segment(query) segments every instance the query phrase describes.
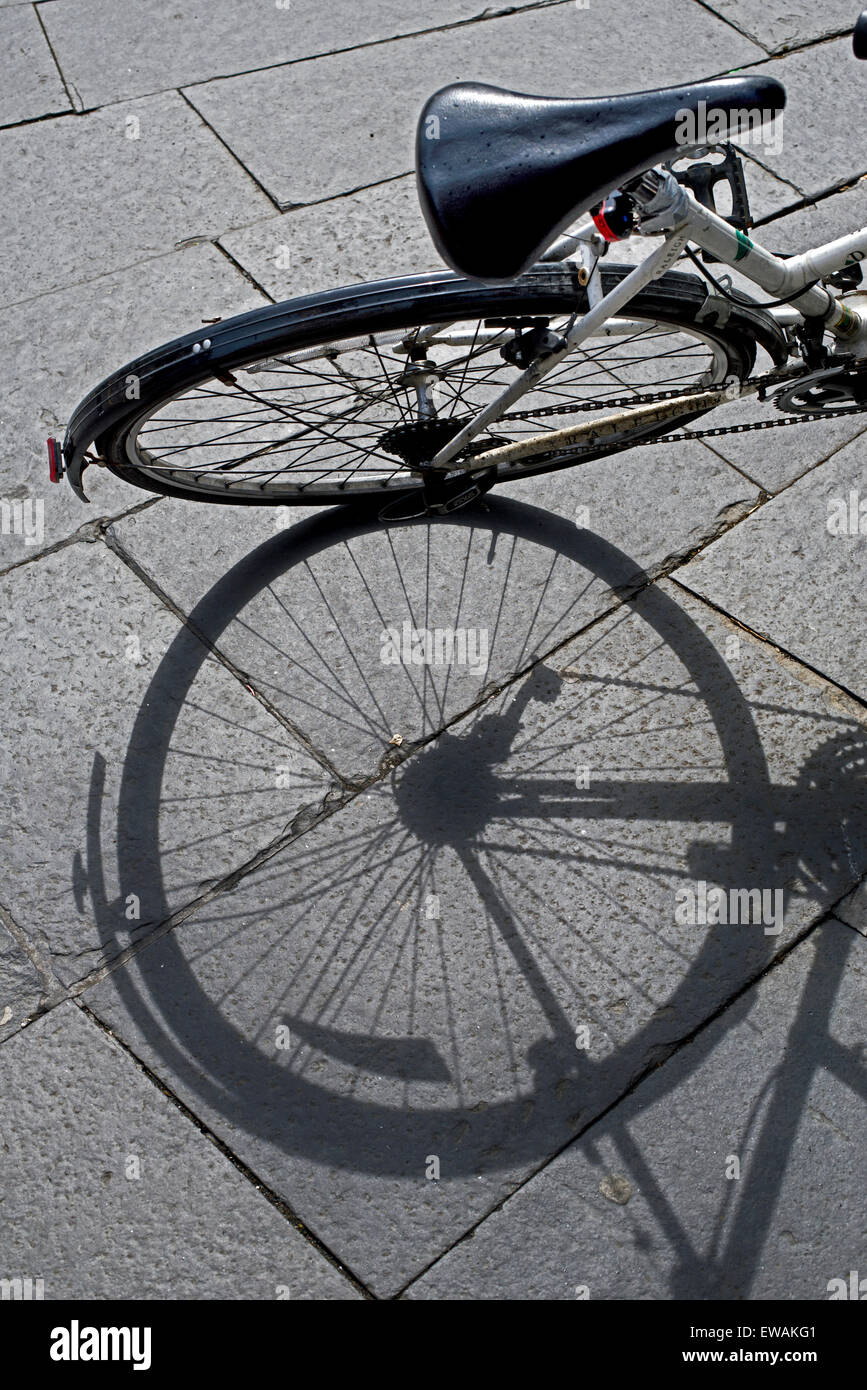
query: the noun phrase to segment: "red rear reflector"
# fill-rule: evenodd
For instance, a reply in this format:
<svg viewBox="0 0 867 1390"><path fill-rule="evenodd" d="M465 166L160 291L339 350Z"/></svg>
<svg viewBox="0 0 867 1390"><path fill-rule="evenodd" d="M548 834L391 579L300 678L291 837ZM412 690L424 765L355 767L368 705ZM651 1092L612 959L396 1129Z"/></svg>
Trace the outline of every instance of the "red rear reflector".
<svg viewBox="0 0 867 1390"><path fill-rule="evenodd" d="M51 483L60 483L64 472L64 467L61 447L58 441L53 438L48 438L47 443L49 466L49 475Z"/></svg>

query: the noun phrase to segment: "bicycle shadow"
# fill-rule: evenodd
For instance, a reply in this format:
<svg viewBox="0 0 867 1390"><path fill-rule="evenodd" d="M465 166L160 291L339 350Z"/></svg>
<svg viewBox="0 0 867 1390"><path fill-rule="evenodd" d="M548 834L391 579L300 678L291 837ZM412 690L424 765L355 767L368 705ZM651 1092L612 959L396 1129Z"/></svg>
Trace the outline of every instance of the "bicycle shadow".
<svg viewBox="0 0 867 1390"><path fill-rule="evenodd" d="M848 890L867 865L867 809L863 799L864 732L853 719L823 712L821 734L795 780L772 780L755 713L720 651L671 595L655 587L626 600L617 613L651 635L650 651L670 650L688 681L653 680L629 656L585 676L570 716L608 699L596 746L608 746L628 728L622 704L641 710L637 756L619 775L595 772L585 788L563 772L563 678L550 658L506 694L421 748L369 792L383 804L370 821L358 820L360 797L258 869L256 902L243 901L243 884L198 915L227 959L213 972L214 945L187 958L184 926L159 936L110 977L127 1016L174 1087L191 1092L194 1104L278 1152L349 1172L403 1178L418 1174L420 1158L447 1153L451 1180L492 1173L504 1191L566 1144L761 970L781 944L753 922L695 929L687 945L661 921L635 925L640 912L616 902L619 883L663 882L648 906L671 905L671 885L705 879L728 891L756 885L781 893L803 927ZM121 913L126 894L147 884L154 924L167 917L160 824L163 776L178 712L194 693L208 643L219 648L230 621L245 623L252 600L279 580L290 603L292 574L314 557L376 531L377 523L332 513L300 524L247 556L202 599L161 663L136 718L125 761L116 833L120 894L108 894L101 819L105 766L95 759L87 832L87 887L108 956L117 955L128 939ZM567 557L614 590L641 586L634 562L603 540L528 506L498 500L489 509L451 518L448 527L515 540L517 568L544 576L528 610L536 627L509 636L507 660L551 650L560 632L542 603L553 572L530 562L533 546ZM778 1086L786 1122L763 1134L767 1160L751 1196L751 1214L725 1258L748 1281L756 1266L770 1216L803 1101L803 1072ZM712 724L722 766L648 776L646 714L678 701ZM705 1266L682 1230L683 1261L673 1276L673 1294L715 1297L725 1270ZM591 998L603 971L613 970L628 1000L625 1027L614 1028ZM388 726L380 685L357 683L353 719L382 733ZM499 995L497 1048L476 1036L472 990ZM450 671L437 684L428 670L412 688L433 711L421 734L445 715ZM664 999L627 962L637 947L666 958ZM610 918L573 929L569 900L602 882L595 903ZM462 903L456 946L448 945L441 917L427 914L430 898ZM475 978L455 1009L446 963L455 949ZM460 940L476 918L484 923L485 958L479 965ZM831 1007L837 962L829 962L810 1007ZM585 1022L605 1036L602 1052L576 1048L576 1029ZM264 1029L288 1027L294 1050L276 1060ZM443 974L433 1010L407 1011L406 1000L431 991L436 968ZM342 613L336 624L345 647L371 635ZM427 606L420 626L459 626L460 615ZM695 826L693 838L653 839L653 827ZM259 958L232 954L252 929L262 941ZM663 1195L648 1182L660 1224L672 1223ZM340 677L334 722L345 721L347 680ZM747 992L727 1012L731 1026L754 1002ZM700 1035L690 1049L694 1069L708 1052ZM667 1089L665 1068L652 1077L654 1098ZM305 627L299 612L288 614L287 633ZM246 996L240 1013L225 1004L234 992ZM806 1036L805 1064L820 1039ZM279 635L270 627L267 646L280 649ZM274 980L289 981L284 996L275 996ZM591 851L577 838L592 831ZM626 948L614 940L629 927ZM627 1117L644 1101L631 1097Z"/></svg>

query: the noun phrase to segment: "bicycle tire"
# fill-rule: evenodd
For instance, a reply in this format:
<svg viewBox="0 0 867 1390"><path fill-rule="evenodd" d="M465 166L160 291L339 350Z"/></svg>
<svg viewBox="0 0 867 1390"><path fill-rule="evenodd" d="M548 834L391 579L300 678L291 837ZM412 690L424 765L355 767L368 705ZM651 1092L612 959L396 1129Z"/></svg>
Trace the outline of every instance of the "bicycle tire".
<svg viewBox="0 0 867 1390"><path fill-rule="evenodd" d="M182 479L159 476L132 461L129 453L142 427L166 403L224 374L275 356L349 338L407 328L408 323L448 323L506 317L548 317L585 312L588 292L579 284L577 267L540 265L506 285L487 285L446 272L372 282L262 307L176 339L137 358L99 384L74 410L63 445L72 486L85 499L80 479L91 443L110 472L147 491L192 500L243 505L330 505L368 499L392 499L420 486L408 469L386 485L298 487L296 492L207 491ZM753 368L758 343L777 361L785 360L785 338L772 319L748 306L731 307L723 325L707 312L707 290L700 278L674 270L647 285L629 304L629 315L702 336L724 353L726 377L746 378ZM665 422L585 451L538 456L519 476L542 473L613 453L666 428ZM631 271L630 265L602 266L602 287L606 294ZM679 418L683 426L706 412L699 410ZM129 399L129 381L135 382L136 395Z"/></svg>

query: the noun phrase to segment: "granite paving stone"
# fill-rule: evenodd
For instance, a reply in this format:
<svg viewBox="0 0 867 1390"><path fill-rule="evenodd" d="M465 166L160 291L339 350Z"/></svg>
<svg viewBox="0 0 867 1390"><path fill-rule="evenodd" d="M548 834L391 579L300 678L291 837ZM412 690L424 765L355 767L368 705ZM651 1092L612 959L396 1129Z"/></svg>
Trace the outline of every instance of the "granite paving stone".
<svg viewBox="0 0 867 1390"><path fill-rule="evenodd" d="M103 1031L69 1001L2 1046L4 1085L0 1097L2 1278L40 1280L44 1300L164 1299L169 1291L178 1299L352 1299L361 1296L343 1272L325 1258L178 1110Z"/></svg>
<svg viewBox="0 0 867 1390"><path fill-rule="evenodd" d="M31 957L23 946L18 933L13 934L8 923L8 915L0 908L0 1040L17 1031L37 1011L45 993L43 980Z"/></svg>
<svg viewBox="0 0 867 1390"><path fill-rule="evenodd" d="M751 628L862 698L867 697L867 642L860 614L863 596L863 559L867 536L867 501L864 497L864 444L860 437L788 488L727 535L705 549L677 574L679 580Z"/></svg>
<svg viewBox="0 0 867 1390"><path fill-rule="evenodd" d="M862 935L867 936L867 877L835 908L836 915L843 922L859 931Z"/></svg>
<svg viewBox="0 0 867 1390"><path fill-rule="evenodd" d="M413 174L350 195L267 219L220 237L220 245L277 301L365 281L445 269L434 247L420 208Z"/></svg>
<svg viewBox="0 0 867 1390"><path fill-rule="evenodd" d="M770 4L765 0L714 0L708 7L773 53L806 45L853 29L858 10L847 0L824 0L821 6L810 4L808 0L786 0L785 4Z"/></svg>
<svg viewBox="0 0 867 1390"><path fill-rule="evenodd" d="M867 742L862 710L665 581L614 614L316 827L86 992L87 1003L278 1193L287 1195L303 1220L380 1296L391 1295L747 983L856 882L867 862L866 804L857 778L841 783L836 764L839 747ZM726 902L725 924L702 925L709 884ZM738 907L739 895L762 888L762 911ZM853 863L836 852L845 839Z"/></svg>
<svg viewBox="0 0 867 1390"><path fill-rule="evenodd" d="M859 129L859 114L866 66L852 53L851 36L792 53L764 64L755 72L778 79L786 89L787 104L780 122L760 128L751 135L740 135L737 142L760 159L770 170L797 185L805 195L813 195L864 174L867 164Z"/></svg>
<svg viewBox="0 0 867 1390"><path fill-rule="evenodd" d="M214 81L185 89L194 105L282 207L319 201L408 172L414 167L413 146L417 116L425 99L438 87L453 81L476 80L517 90L552 95L594 96L660 85L660 71L668 84L694 81L764 57L755 45L690 0L667 0L664 12L649 0L611 0L605 7L564 4L511 15L482 24L236 77ZM616 31L641 32L641 44L612 45L611 34Z"/></svg>
<svg viewBox="0 0 867 1390"><path fill-rule="evenodd" d="M805 421L796 424L706 439L706 446L740 470L771 494L779 492L818 465L828 461L852 441L859 441L853 448L864 449L865 415L851 415L836 419ZM694 430L763 422L774 418L775 407L758 401L755 396L725 403L708 417L695 425ZM773 370L766 359L756 368L759 372Z"/></svg>
<svg viewBox="0 0 867 1390"><path fill-rule="evenodd" d="M549 0L515 0L487 5L484 0L437 0L436 6L422 7L407 0L330 0L327 5L318 0L211 0L202 8L183 0L137 0L136 4L119 6L112 0L63 0L63 4L42 4L39 10L67 78L81 104L89 107L216 77L290 62L386 40L404 34L437 28L531 5L544 4Z"/></svg>
<svg viewBox="0 0 867 1390"><path fill-rule="evenodd" d="M756 230L755 237L774 252L797 254L855 231L867 223L867 177L861 177L845 190L830 194L794 212L789 212Z"/></svg>
<svg viewBox="0 0 867 1390"><path fill-rule="evenodd" d="M863 1189L867 1179L862 1024L867 997L867 943L832 919L751 990L738 1007L728 1010L496 1212L412 1286L408 1297L430 1299L551 1299L828 1300L836 1280L863 1266Z"/></svg>
<svg viewBox="0 0 867 1390"><path fill-rule="evenodd" d="M210 236L274 211L271 203L178 93L169 93L107 108L77 117L59 118L0 132L0 156L4 167L5 195L0 214L0 234L6 250L0 282L0 304L11 303L123 268L174 249L179 241ZM46 206L63 214L43 217ZM34 218L38 218L39 236L34 236Z"/></svg>
<svg viewBox="0 0 867 1390"><path fill-rule="evenodd" d="M0 89L0 127L69 110L71 105L56 65L33 6L24 4L2 10L0 14L0 49L4 53L3 83Z"/></svg>
<svg viewBox="0 0 867 1390"><path fill-rule="evenodd" d="M69 984L141 936L279 835L304 805L319 803L330 779L288 732L227 672L201 646L102 542L76 543L2 578L2 643L7 679L0 763L6 792L6 829L0 867L0 900L25 932L39 934L49 948L57 975ZM160 791L153 787L149 711L178 718L165 760L167 779ZM119 805L130 807L131 817L120 842L113 821ZM145 822L152 812L164 841L158 855ZM197 672L197 697L184 703L189 666ZM134 775L125 771L125 758L141 752Z"/></svg>

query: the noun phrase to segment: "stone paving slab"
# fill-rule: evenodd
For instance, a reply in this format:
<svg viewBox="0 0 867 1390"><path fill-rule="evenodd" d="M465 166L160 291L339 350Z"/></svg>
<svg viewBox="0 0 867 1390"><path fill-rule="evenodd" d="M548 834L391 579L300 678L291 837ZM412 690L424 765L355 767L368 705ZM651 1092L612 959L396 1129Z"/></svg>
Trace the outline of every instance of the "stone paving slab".
<svg viewBox="0 0 867 1390"><path fill-rule="evenodd" d="M826 1300L831 1279L844 1278L863 1261L863 1189L867 1179L862 1026L867 996L867 943L832 919L642 1085L411 1287L409 1297L433 1299L785 1299Z"/></svg>
<svg viewBox="0 0 867 1390"><path fill-rule="evenodd" d="M5 913L0 909L0 1040L21 1028L27 1018L36 1012L44 995L43 981L33 962L18 940L10 931L4 919Z"/></svg>
<svg viewBox="0 0 867 1390"><path fill-rule="evenodd" d="M3 83L0 89L0 126L7 125L69 110L71 105L34 8L28 4L2 10L0 14L0 49L3 53Z"/></svg>
<svg viewBox="0 0 867 1390"><path fill-rule="evenodd" d="M764 128L749 136L739 136L739 142L775 173L797 185L808 196L866 173L867 159L860 136L859 122L864 84L867 80L865 64L854 57L849 36L771 61L754 70L778 79L787 90L787 104L782 119L782 132L767 133Z"/></svg>
<svg viewBox="0 0 867 1390"><path fill-rule="evenodd" d="M843 921L867 937L867 877L835 909L836 915Z"/></svg>
<svg viewBox="0 0 867 1390"><path fill-rule="evenodd" d="M140 0L134 5L117 5L114 0L63 0L63 4L42 4L40 12L64 72L82 106L90 107L212 78L295 61L434 28L547 1L521 0L487 6L483 0L438 0L435 7L425 8L406 0L367 0L360 6L353 0L282 0L210 0L203 9L173 0Z"/></svg>
<svg viewBox="0 0 867 1390"><path fill-rule="evenodd" d="M32 564L13 570L2 579L2 644L6 671L2 757L7 827L0 867L0 899L22 929L49 945L57 975L69 984L152 928L170 912L197 897L209 883L243 863L284 829L303 805L319 802L329 782L325 773L223 667L209 658L202 664L203 648L103 543L76 543ZM153 718L177 716L162 789L153 787ZM152 813L163 837L160 876L155 874L153 843L143 825ZM197 672L197 696L183 705L189 666ZM127 808L126 827L118 842L117 805ZM125 775L125 760L132 755L137 767Z"/></svg>
<svg viewBox="0 0 867 1390"><path fill-rule="evenodd" d="M579 9L570 3L513 15L477 25L243 76L219 80L187 89L190 100L281 206L315 202L405 173L414 167L413 143L417 116L424 101L438 87L452 81L474 80L540 94L593 96L659 85L661 72L667 84L692 81L765 56L748 40L690 0L667 0L664 12L648 4L637 10L631 0L611 0L607 5ZM640 25L641 43L612 46L612 32L633 32Z"/></svg>
<svg viewBox="0 0 867 1390"><path fill-rule="evenodd" d="M756 230L755 237L772 251L796 254L848 234L867 224L867 177L858 180L847 190L831 194L797 211L778 218Z"/></svg>
<svg viewBox="0 0 867 1390"><path fill-rule="evenodd" d="M859 616L863 600L863 560L867 537L867 500L864 496L864 443L859 438L763 507L730 534L707 548L677 575L680 581L750 627L862 698L867 695L867 636Z"/></svg>
<svg viewBox="0 0 867 1390"><path fill-rule="evenodd" d="M697 443L656 450L641 448L571 470L496 489L484 506L437 523L362 527L336 510L306 511L296 522L295 509L231 509L172 502L168 527L163 507L121 520L110 533L192 620L345 777L359 781L373 774L395 736L409 743L429 735L474 703L484 689L515 674L617 603L617 591L636 586L744 513L759 495L753 486ZM406 629L459 634L454 659L420 669L407 646ZM195 538L194 563L175 544L176 528ZM388 633L398 633L399 664ZM280 539L274 524L288 527ZM270 547L254 549L270 536Z"/></svg>
<svg viewBox="0 0 867 1390"><path fill-rule="evenodd" d="M741 470L769 493L777 493L816 466L830 459L853 440L861 440L857 448L864 449L865 415L852 415L835 420L806 422L780 428L707 439L706 446ZM695 430L758 422L774 418L775 407L754 397L725 404L694 426ZM758 370L772 370L767 359Z"/></svg>
<svg viewBox="0 0 867 1390"><path fill-rule="evenodd" d="M821 7L804 0L786 0L785 5L769 5L763 0L713 0L708 7L773 53L798 47L853 29L858 12L849 0L823 0Z"/></svg>
<svg viewBox="0 0 867 1390"><path fill-rule="evenodd" d="M4 1152L0 1177L3 1278L42 1279L44 1299L255 1299L349 1299L360 1297L353 1285L263 1197L78 1007L67 1002L2 1047L4 1078L0 1107Z"/></svg>
<svg viewBox="0 0 867 1390"><path fill-rule="evenodd" d="M219 243L277 301L354 283L428 271L440 271L445 267L434 247L420 208L413 174L308 208L299 208L220 237Z"/></svg>
<svg viewBox="0 0 867 1390"><path fill-rule="evenodd" d="M6 346L4 390L0 404L0 499L9 505L10 515L0 534L0 569L28 560L67 537L100 514L117 514L153 496L121 482L106 470L90 467L84 482L92 506L83 506L65 482L60 487L49 484L45 439L50 435L62 438L72 409L93 386L142 352L198 326L202 320L250 310L263 302L262 297L219 251L207 244L153 259L125 271L0 310L0 334Z"/></svg>
<svg viewBox="0 0 867 1390"><path fill-rule="evenodd" d="M867 859L864 799L845 799L832 762L840 742L867 738L856 707L665 582L611 617L374 786L86 992L87 1002L381 1297L392 1294L735 993L856 881ZM708 882L729 891L760 886L768 893L764 922L707 926L684 924ZM844 836L857 866L837 859Z"/></svg>
<svg viewBox="0 0 867 1390"><path fill-rule="evenodd" d="M39 122L22 130L0 131L0 157L4 167L5 195L0 214L0 237L6 246L0 288L0 304L10 304L87 279L92 279L171 250L179 241L212 235L274 211L269 201L178 93L168 93L78 116Z"/></svg>

